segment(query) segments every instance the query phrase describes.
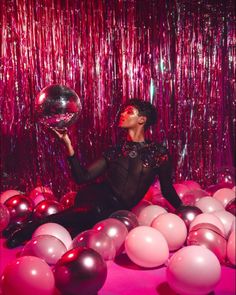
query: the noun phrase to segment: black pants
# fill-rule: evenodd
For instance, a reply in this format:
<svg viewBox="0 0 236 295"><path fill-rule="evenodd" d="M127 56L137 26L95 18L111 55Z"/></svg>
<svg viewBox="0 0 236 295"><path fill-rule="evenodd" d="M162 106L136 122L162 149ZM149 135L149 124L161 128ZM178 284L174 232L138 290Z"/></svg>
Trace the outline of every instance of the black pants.
<svg viewBox="0 0 236 295"><path fill-rule="evenodd" d="M57 223L68 229L72 237L85 230L91 229L96 223L102 220L107 218L114 212L118 210L127 209L115 197L109 188L104 182L100 184L95 184L87 186L80 190L79 191L75 199L75 203L74 207L65 210L55 214L51 215L35 220L33 220L22 225L16 230L14 229L10 235L7 241L7 246L11 248L18 246L27 240L31 239L32 235L36 228L43 224L51 222L52 223Z"/></svg>

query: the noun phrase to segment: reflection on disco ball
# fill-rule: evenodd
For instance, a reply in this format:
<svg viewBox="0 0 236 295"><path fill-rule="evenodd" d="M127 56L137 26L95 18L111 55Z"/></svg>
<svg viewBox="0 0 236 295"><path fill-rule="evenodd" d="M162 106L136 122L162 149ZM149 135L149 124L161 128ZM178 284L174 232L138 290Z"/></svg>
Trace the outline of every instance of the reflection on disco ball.
<svg viewBox="0 0 236 295"><path fill-rule="evenodd" d="M73 124L77 120L81 110L81 105L79 97L74 90L66 86L54 84L48 86L41 90L37 96L35 105L36 109L36 117L38 122L47 126L60 128L64 128L69 126Z"/></svg>

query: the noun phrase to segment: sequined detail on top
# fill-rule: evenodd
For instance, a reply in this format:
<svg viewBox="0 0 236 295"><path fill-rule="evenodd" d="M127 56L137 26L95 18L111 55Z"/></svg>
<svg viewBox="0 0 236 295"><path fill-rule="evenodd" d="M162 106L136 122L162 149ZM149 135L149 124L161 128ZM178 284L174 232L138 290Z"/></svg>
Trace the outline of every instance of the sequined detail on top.
<svg viewBox="0 0 236 295"><path fill-rule="evenodd" d="M167 150L163 145L151 142L148 143L144 142L139 143L135 142L126 142L122 145L119 145L111 148L106 151L103 155L109 161L107 162L112 161L117 159L120 157L126 157L135 158L138 156L140 157L143 163L143 167L147 168L149 167L156 168L154 167L159 167L170 159Z"/></svg>

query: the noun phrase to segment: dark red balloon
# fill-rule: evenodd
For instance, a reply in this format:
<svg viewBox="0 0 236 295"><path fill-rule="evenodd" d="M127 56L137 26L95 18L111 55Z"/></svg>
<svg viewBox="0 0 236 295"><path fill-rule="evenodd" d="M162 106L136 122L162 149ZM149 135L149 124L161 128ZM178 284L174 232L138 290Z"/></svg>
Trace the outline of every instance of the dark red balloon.
<svg viewBox="0 0 236 295"><path fill-rule="evenodd" d="M77 247L65 253L57 263L54 268L54 273L56 286L63 294L78 295L95 295L101 289L105 282L107 275L107 266L104 260L99 253L92 249L83 247Z"/></svg>
<svg viewBox="0 0 236 295"><path fill-rule="evenodd" d="M120 220L126 227L128 231L129 231L138 226L139 224L139 223L135 214L130 211L126 210L118 210L110 215L111 218L114 218Z"/></svg>
<svg viewBox="0 0 236 295"><path fill-rule="evenodd" d="M33 217L37 219L37 218L41 218L47 216L57 213L63 210L64 210L64 206L60 203L58 201L52 200L46 200L42 201L34 208L33 213Z"/></svg>
<svg viewBox="0 0 236 295"><path fill-rule="evenodd" d="M31 218L33 210L34 205L32 200L24 195L22 194L18 195L16 195L12 197L11 197L4 202L4 204L7 208L10 214L10 224L21 223L27 221Z"/></svg>
<svg viewBox="0 0 236 295"><path fill-rule="evenodd" d="M194 206L182 206L176 210L175 214L177 214L184 222L188 229L190 224L193 220L194 220L196 216L202 213L202 212L198 207Z"/></svg>
<svg viewBox="0 0 236 295"><path fill-rule="evenodd" d="M206 223L200 223L192 227L188 235L187 240L187 245L199 245L204 246L213 252L218 258L221 263L224 263L226 258L227 246L227 242L223 234L217 227L212 224Z"/></svg>
<svg viewBox="0 0 236 295"><path fill-rule="evenodd" d="M236 216L236 198L233 199L226 205L225 210Z"/></svg>

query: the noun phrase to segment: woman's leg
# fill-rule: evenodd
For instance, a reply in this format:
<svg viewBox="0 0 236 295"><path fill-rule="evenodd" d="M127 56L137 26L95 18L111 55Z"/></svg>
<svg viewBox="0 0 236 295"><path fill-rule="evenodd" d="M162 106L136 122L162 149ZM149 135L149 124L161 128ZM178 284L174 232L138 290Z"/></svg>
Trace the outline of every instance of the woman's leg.
<svg viewBox="0 0 236 295"><path fill-rule="evenodd" d="M57 223L63 226L69 230L72 234L74 236L80 232L93 227L95 223L103 219L108 217L113 211L107 200L106 192L101 185L93 185L83 189L77 194L75 202L75 207L67 209L58 213L51 215L35 220L30 221L22 225L11 234L8 239L6 244L10 248L16 247L20 245L26 241L31 239L33 232L41 225L47 223Z"/></svg>

